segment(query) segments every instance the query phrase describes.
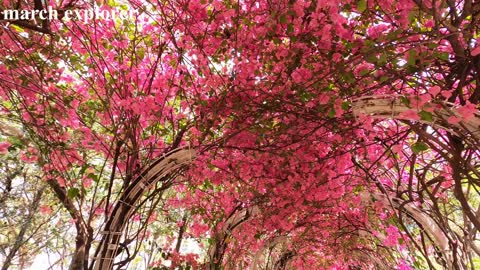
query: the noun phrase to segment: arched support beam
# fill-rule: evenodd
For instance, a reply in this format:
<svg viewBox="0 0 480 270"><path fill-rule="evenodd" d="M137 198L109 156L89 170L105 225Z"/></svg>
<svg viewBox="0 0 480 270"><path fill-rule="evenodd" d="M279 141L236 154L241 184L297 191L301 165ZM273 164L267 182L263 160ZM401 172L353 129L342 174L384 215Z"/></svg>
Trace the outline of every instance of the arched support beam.
<svg viewBox="0 0 480 270"><path fill-rule="evenodd" d="M139 174L124 191L112 211L102 233L103 235L100 243L95 253L92 263L95 270L108 270L113 269L114 258L119 254L119 243L124 231L125 226L135 212L137 204L143 195L158 182L169 180L179 170L190 163L195 157L195 152L193 149L181 148L177 148L165 154L161 157L156 159Z"/></svg>
<svg viewBox="0 0 480 270"><path fill-rule="evenodd" d="M367 96L352 100L352 111L355 116L366 115L379 119L394 119L421 122L437 128L445 130L464 141L468 146L474 149L480 149L480 114L477 110L472 117L466 119L459 113L459 106L445 101L436 100L425 103L422 107L407 106L406 97L396 96L377 95L375 96ZM451 249L449 239L433 219L409 203L402 206L404 212L406 212L414 219L423 226L425 230L439 248L447 262L449 269L453 269L456 255ZM456 183L455 186L456 191L455 196L462 203L462 208L466 214L471 213L470 207L462 191L461 186ZM404 113L408 111L414 111L420 114L422 109L428 107L433 109L431 120L427 121ZM471 214L468 218L477 226L478 220L478 216ZM450 164L453 164L454 171L459 171L454 169L459 163L454 160L449 160ZM457 117L459 121L447 121L451 117ZM393 201L393 206L398 208L399 204ZM462 249L456 248L459 252ZM457 267L464 267L457 264ZM456 156L460 156L460 151ZM461 257L465 254L459 254Z"/></svg>
<svg viewBox="0 0 480 270"><path fill-rule="evenodd" d="M244 208L238 207L227 219L216 233L214 237L215 238L215 242L210 248L208 253L209 257L209 261L207 263L206 269L213 270L217 270L221 269L224 254L226 250L228 243L228 239L232 233L233 230L252 217L256 215L261 211L257 206L253 206Z"/></svg>
<svg viewBox="0 0 480 270"><path fill-rule="evenodd" d="M253 261L252 270L263 269L262 264L266 261L265 254L267 252L278 246L286 245L289 241L288 237L285 235L281 235L274 238L270 241L264 244L261 249L260 249L255 253ZM295 255L295 251L290 250L286 250L281 253L278 260L273 263L273 270L281 270L285 269L288 263Z"/></svg>
<svg viewBox="0 0 480 270"><path fill-rule="evenodd" d="M470 119L466 120L460 114L457 106L451 103L443 101L432 101L427 103L422 107L429 106L433 107L432 117L432 121L420 120L405 116L403 113L412 110L420 113L423 109L415 106L410 107L406 105L404 101L407 98L400 96L395 96L377 95L375 96L367 96L352 100L352 108L353 114L357 117L362 114L370 116L379 119L393 119L415 121L428 124L434 127L440 128L465 139L470 145L478 146L478 141L480 141L480 112L475 113ZM457 123L449 123L447 119L453 116L457 117L461 120Z"/></svg>
<svg viewBox="0 0 480 270"><path fill-rule="evenodd" d="M447 236L437 223L430 217L412 203L404 203L399 199L395 198L391 198L383 194L375 193L371 194L365 194L361 197L366 198L372 198L376 201L380 202L384 205L389 205L398 211L401 211L406 214L417 222L422 225L423 229L429 236L433 240L434 244L438 247L444 258L447 263L448 269L454 269L453 264L454 266L453 260L454 256L449 246L449 241Z"/></svg>

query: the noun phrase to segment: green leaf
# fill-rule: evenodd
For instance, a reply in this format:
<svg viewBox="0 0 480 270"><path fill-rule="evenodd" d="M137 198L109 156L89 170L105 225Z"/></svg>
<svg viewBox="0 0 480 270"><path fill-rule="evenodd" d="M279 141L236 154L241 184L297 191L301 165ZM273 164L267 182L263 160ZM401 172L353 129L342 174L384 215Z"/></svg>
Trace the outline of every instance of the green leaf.
<svg viewBox="0 0 480 270"><path fill-rule="evenodd" d="M407 65L410 66L415 66L417 57L417 55L416 51L412 50L411 49L408 53Z"/></svg>
<svg viewBox="0 0 480 270"><path fill-rule="evenodd" d="M385 54L381 54L378 60L379 61L377 61L380 66L385 66L387 63L387 56Z"/></svg>
<svg viewBox="0 0 480 270"><path fill-rule="evenodd" d="M398 35L397 31L391 31L393 32L389 32L386 36L386 40L393 40L397 39Z"/></svg>
<svg viewBox="0 0 480 270"><path fill-rule="evenodd" d="M371 72L367 69L360 71L359 75L362 76L364 76L370 73Z"/></svg>
<svg viewBox="0 0 480 270"><path fill-rule="evenodd" d="M428 122L432 122L433 120L433 114L429 112L425 111L423 111L423 110L419 112L419 116L421 117L421 120L428 121Z"/></svg>
<svg viewBox="0 0 480 270"><path fill-rule="evenodd" d="M406 97L405 96L401 96L400 99L401 103L405 104L408 108L411 108L410 104L410 100Z"/></svg>
<svg viewBox="0 0 480 270"><path fill-rule="evenodd" d="M365 58L365 60L369 63L377 63L378 60L375 53L372 53L368 55Z"/></svg>
<svg viewBox="0 0 480 270"><path fill-rule="evenodd" d="M380 83L386 82L389 78L388 76L381 76L379 80Z"/></svg>
<svg viewBox="0 0 480 270"><path fill-rule="evenodd" d="M328 116L330 118L334 118L336 114L336 112L334 108L333 108L329 111Z"/></svg>
<svg viewBox="0 0 480 270"><path fill-rule="evenodd" d="M411 146L412 150L415 154L419 154L421 152L429 149L427 144L426 144L422 142L417 142Z"/></svg>
<svg viewBox="0 0 480 270"><path fill-rule="evenodd" d="M375 44L377 44L373 41L369 39L368 39L364 41L364 46L369 48L374 47L375 47Z"/></svg>
<svg viewBox="0 0 480 270"><path fill-rule="evenodd" d="M83 175L86 170L88 167L87 163L86 165L85 163L81 168L79 172L79 175Z"/></svg>
<svg viewBox="0 0 480 270"><path fill-rule="evenodd" d="M143 60L145 55L145 49L143 48L138 48L135 55L136 55L137 59L139 60Z"/></svg>
<svg viewBox="0 0 480 270"><path fill-rule="evenodd" d="M15 148L20 148L20 149L25 147L25 143L23 142L22 141L19 137L15 136L11 136L13 137L9 137L8 140L14 147L15 145Z"/></svg>
<svg viewBox="0 0 480 270"><path fill-rule="evenodd" d="M79 189L75 188L70 188L67 193L68 197L72 199L76 197L79 193Z"/></svg>
<svg viewBox="0 0 480 270"><path fill-rule="evenodd" d="M416 20L416 16L417 12L415 11L411 11L408 16L407 18L410 23L412 23Z"/></svg>
<svg viewBox="0 0 480 270"><path fill-rule="evenodd" d="M28 78L27 77L22 75L22 76L19 77L22 82L21 81L21 85L25 87L28 86L29 82Z"/></svg>
<svg viewBox="0 0 480 270"><path fill-rule="evenodd" d="M25 32L24 29L14 24L10 24L9 26L10 26L16 30L18 32Z"/></svg>
<svg viewBox="0 0 480 270"><path fill-rule="evenodd" d="M348 83L355 83L355 81L356 81L353 73L352 72L349 72L342 74L343 75L343 79Z"/></svg>
<svg viewBox="0 0 480 270"><path fill-rule="evenodd" d="M443 53L438 54L438 57L440 60L447 61L449 60L449 54L447 52L443 52Z"/></svg>
<svg viewBox="0 0 480 270"><path fill-rule="evenodd" d="M474 269L480 269L480 258L478 257L474 258L473 259Z"/></svg>
<svg viewBox="0 0 480 270"><path fill-rule="evenodd" d="M92 179L93 181L98 182L99 180L98 176L93 173L89 173L87 176L87 177Z"/></svg>
<svg viewBox="0 0 480 270"><path fill-rule="evenodd" d="M341 105L341 108L345 111L347 111L348 110L350 106L350 102L348 101L343 101Z"/></svg>
<svg viewBox="0 0 480 270"><path fill-rule="evenodd" d="M357 5L357 10L361 13L363 13L367 8L367 1L365 0L360 0Z"/></svg>
<svg viewBox="0 0 480 270"><path fill-rule="evenodd" d="M288 24L287 27L287 33L290 34L294 32L294 28L293 24Z"/></svg>

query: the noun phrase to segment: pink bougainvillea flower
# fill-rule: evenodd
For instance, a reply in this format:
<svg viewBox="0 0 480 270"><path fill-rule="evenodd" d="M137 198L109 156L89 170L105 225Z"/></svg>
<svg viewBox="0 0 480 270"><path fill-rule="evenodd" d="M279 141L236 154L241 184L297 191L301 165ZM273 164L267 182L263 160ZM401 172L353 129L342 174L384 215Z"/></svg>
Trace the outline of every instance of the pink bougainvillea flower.
<svg viewBox="0 0 480 270"><path fill-rule="evenodd" d="M407 110L399 114L399 118L416 121L420 120L420 116L419 116L417 111L410 109L412 110Z"/></svg>
<svg viewBox="0 0 480 270"><path fill-rule="evenodd" d="M461 119L458 117L454 116L450 116L447 120L448 123L452 125L455 125L459 123L460 121L461 123Z"/></svg>
<svg viewBox="0 0 480 270"><path fill-rule="evenodd" d="M61 187L65 187L66 183L64 178L60 177L59 176L56 180Z"/></svg>
<svg viewBox="0 0 480 270"><path fill-rule="evenodd" d="M400 260L402 261L398 264L397 269L398 270L409 270L413 269L403 260Z"/></svg>
<svg viewBox="0 0 480 270"><path fill-rule="evenodd" d="M471 51L471 55L475 57L475 56L480 55L480 46L477 47L473 50Z"/></svg>
<svg viewBox="0 0 480 270"><path fill-rule="evenodd" d="M83 180L82 183L84 188L90 188L92 186L92 182L93 182L91 178L87 178Z"/></svg>
<svg viewBox="0 0 480 270"><path fill-rule="evenodd" d="M441 92L441 95L447 99L451 97L452 93L449 91L445 91L445 90Z"/></svg>
<svg viewBox="0 0 480 270"><path fill-rule="evenodd" d="M4 154L8 153L8 148L12 145L8 142L0 142L0 154Z"/></svg>
<svg viewBox="0 0 480 270"><path fill-rule="evenodd" d="M397 245L399 236L400 236L398 228L392 225L390 225L387 229L387 236L385 240L384 239L384 244L389 247L392 247Z"/></svg>
<svg viewBox="0 0 480 270"><path fill-rule="evenodd" d="M458 109L459 114L462 116L463 120L468 120L475 116L475 112L477 112L477 108L475 104L473 104L468 101L467 100L467 104L463 106Z"/></svg>
<svg viewBox="0 0 480 270"><path fill-rule="evenodd" d="M430 88L429 87L428 91L433 97L437 96L441 91L441 88L438 86L434 86Z"/></svg>
<svg viewBox="0 0 480 270"><path fill-rule="evenodd" d="M44 215L48 215L52 213L52 208L51 210L50 206L46 205L42 205L40 208L40 213Z"/></svg>

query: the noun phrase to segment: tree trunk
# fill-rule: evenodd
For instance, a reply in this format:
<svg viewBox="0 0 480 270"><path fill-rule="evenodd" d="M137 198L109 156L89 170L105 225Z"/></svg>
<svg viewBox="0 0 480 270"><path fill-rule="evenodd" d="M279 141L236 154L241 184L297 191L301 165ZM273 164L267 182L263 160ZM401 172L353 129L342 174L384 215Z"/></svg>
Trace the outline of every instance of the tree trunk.
<svg viewBox="0 0 480 270"><path fill-rule="evenodd" d="M24 238L26 233L34 219L34 215L37 211L39 206L40 200L43 194L45 187L41 187L34 196L32 203L28 211L29 211L26 219L22 226L13 246L6 257L3 265L1 270L7 270L11 265L14 258L16 254L20 248L24 243Z"/></svg>

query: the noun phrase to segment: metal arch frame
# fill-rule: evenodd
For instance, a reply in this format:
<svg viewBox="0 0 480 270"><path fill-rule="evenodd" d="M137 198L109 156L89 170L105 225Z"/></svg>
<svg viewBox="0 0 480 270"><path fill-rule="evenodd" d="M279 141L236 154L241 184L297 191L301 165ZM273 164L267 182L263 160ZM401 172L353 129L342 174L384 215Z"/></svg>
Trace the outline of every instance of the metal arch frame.
<svg viewBox="0 0 480 270"><path fill-rule="evenodd" d="M141 172L124 191L115 205L111 214L102 232L102 238L99 245L96 250L92 263L89 269L100 270L108 270L113 269L114 258L119 254L118 250L120 240L124 232L125 227L131 216L135 213L137 204L142 195L158 182L168 179L184 166L189 164L195 157L195 150L185 147L175 149L167 153L156 159Z"/></svg>
<svg viewBox="0 0 480 270"><path fill-rule="evenodd" d="M366 96L352 100L352 110L355 118L362 114L379 119L396 119L421 122L439 128L443 129L454 134L462 137L472 146L479 148L480 134L480 112L476 112L473 117L467 120L461 118L457 105L444 101L439 100L426 103L436 107L432 114L433 121L417 120L399 115L402 113L411 110L421 112L423 108L414 107L410 107L403 103L400 95L376 95L372 96ZM460 117L461 121L455 124L448 123L447 119L452 116Z"/></svg>

